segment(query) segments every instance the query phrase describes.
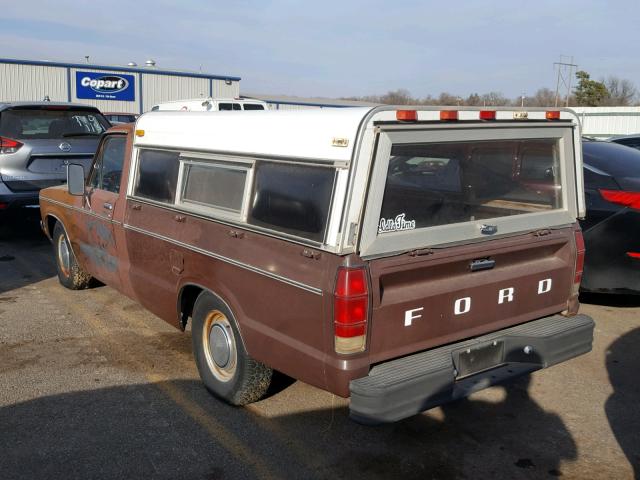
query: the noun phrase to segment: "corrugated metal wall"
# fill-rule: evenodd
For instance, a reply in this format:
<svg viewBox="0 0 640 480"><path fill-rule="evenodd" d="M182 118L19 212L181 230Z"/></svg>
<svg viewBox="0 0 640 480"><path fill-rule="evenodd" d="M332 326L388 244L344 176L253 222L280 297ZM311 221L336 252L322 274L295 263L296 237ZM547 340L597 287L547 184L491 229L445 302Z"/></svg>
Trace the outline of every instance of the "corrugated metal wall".
<svg viewBox="0 0 640 480"><path fill-rule="evenodd" d="M286 103L269 102L268 106L270 110L299 110L318 109L327 108L317 105L295 104Z"/></svg>
<svg viewBox="0 0 640 480"><path fill-rule="evenodd" d="M67 80L67 69L62 67L55 67L28 65L4 64L0 62L0 101L43 100L47 94L51 101L68 101Z"/></svg>
<svg viewBox="0 0 640 480"><path fill-rule="evenodd" d="M578 114L581 121L583 135L604 138L616 135L622 135L640 133L640 107L576 107L572 109Z"/></svg>
<svg viewBox="0 0 640 480"><path fill-rule="evenodd" d="M226 84L224 80L220 80L212 79L212 92L211 96L219 98L236 98L240 96L239 87L239 82L235 81L230 81L230 84Z"/></svg>
<svg viewBox="0 0 640 480"><path fill-rule="evenodd" d="M135 99L132 101L98 100L90 99L78 99L76 95L76 71L89 72L106 73L107 71L101 69L81 68L71 68L70 71L71 93L72 91L71 101L91 105L97 107L100 111L105 112L139 113L140 83L140 74L125 71L113 70L109 70L108 73L130 75L134 77L135 81Z"/></svg>
<svg viewBox="0 0 640 480"><path fill-rule="evenodd" d="M167 101L203 97L234 98L240 96L238 79L230 80L191 76L187 73L183 74L177 72L168 74L161 72L155 73L143 71L123 70L117 68L92 68L91 64L86 67L76 64L69 65L59 64L55 66L41 65L30 65L27 61L5 60L9 63L0 62L0 101L41 101L47 94L51 101L71 101L95 106L104 112L142 113L150 110L153 105ZM128 75L134 77L135 87L135 97L133 101L113 100L78 99L76 93L76 71Z"/></svg>

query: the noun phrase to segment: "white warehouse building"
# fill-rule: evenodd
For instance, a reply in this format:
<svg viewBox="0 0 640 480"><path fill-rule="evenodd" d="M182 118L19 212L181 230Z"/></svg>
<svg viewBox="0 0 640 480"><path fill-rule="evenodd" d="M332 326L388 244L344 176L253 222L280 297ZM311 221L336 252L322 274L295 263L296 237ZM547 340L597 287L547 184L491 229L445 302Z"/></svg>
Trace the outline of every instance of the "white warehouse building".
<svg viewBox="0 0 640 480"><path fill-rule="evenodd" d="M153 105L163 102L188 98L205 98L209 97L230 98L238 97L240 77L194 72L156 69L154 62L149 61L147 67L129 66L112 66L11 59L0 59L0 102L23 101L40 101L48 97L51 101L76 102L95 106L104 112L117 112L138 114L150 110Z"/></svg>

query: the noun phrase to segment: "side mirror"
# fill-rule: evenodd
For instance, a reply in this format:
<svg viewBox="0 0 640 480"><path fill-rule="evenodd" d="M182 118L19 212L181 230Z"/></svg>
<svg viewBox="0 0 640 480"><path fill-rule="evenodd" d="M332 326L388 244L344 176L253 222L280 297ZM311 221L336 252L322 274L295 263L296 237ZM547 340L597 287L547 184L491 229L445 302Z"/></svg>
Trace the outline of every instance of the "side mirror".
<svg viewBox="0 0 640 480"><path fill-rule="evenodd" d="M67 167L67 186L68 192L72 195L77 196L81 196L85 194L85 180L84 169L82 165L76 164L68 164Z"/></svg>

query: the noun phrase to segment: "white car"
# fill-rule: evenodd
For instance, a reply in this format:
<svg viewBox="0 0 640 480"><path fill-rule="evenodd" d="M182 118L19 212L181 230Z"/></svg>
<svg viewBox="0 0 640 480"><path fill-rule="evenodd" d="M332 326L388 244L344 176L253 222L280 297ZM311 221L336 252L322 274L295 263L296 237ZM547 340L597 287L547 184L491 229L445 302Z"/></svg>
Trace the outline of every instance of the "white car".
<svg viewBox="0 0 640 480"><path fill-rule="evenodd" d="M153 111L218 111L267 110L267 103L263 101L250 99L226 98L210 98L189 99L167 102L155 105L150 109Z"/></svg>

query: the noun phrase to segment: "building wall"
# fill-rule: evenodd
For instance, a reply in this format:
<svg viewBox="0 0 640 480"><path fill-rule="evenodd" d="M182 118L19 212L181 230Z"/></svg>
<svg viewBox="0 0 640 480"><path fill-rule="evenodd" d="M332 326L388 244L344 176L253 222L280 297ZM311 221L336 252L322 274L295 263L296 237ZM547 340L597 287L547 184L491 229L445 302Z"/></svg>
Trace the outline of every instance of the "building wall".
<svg viewBox="0 0 640 480"><path fill-rule="evenodd" d="M640 107L574 107L573 110L577 113L582 125L582 134L600 138L605 138L617 135L622 135L640 133Z"/></svg>
<svg viewBox="0 0 640 480"><path fill-rule="evenodd" d="M239 82L235 81L231 81L229 85L225 80L213 79L211 80L212 86L212 91L211 96L217 98L235 98L240 97Z"/></svg>
<svg viewBox="0 0 640 480"><path fill-rule="evenodd" d="M59 67L7 64L0 63L0 101L43 100L48 95L51 101L60 101L64 102L68 101L67 78L67 69Z"/></svg>
<svg viewBox="0 0 640 480"><path fill-rule="evenodd" d="M187 72L154 72L150 69L125 68L121 69L116 67L74 64L47 64L50 62L34 62L6 59L0 59L0 101L42 101L46 95L53 101L68 101L92 105L105 112L142 113L150 110L153 105L166 101L213 96L221 98L232 98L239 97L239 78L234 77L230 79L209 77L205 74L201 76ZM77 98L76 75L77 71L107 74L126 75L133 78L134 86L134 100L108 100Z"/></svg>
<svg viewBox="0 0 640 480"><path fill-rule="evenodd" d="M286 103L268 102L268 108L271 110L299 110L318 109L322 109L323 107L319 105L296 104Z"/></svg>

